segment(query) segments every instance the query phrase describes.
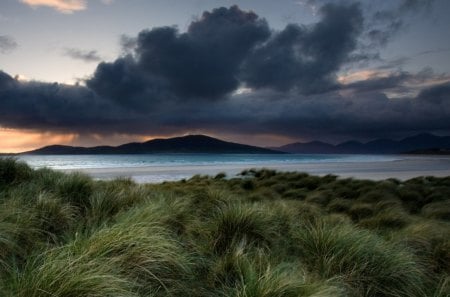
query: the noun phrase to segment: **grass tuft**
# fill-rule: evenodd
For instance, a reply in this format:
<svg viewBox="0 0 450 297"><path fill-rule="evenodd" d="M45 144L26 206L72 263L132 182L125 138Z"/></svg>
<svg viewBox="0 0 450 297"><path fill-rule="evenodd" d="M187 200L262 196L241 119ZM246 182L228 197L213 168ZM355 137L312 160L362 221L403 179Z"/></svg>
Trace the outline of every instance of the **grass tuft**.
<svg viewBox="0 0 450 297"><path fill-rule="evenodd" d="M90 208L90 199L89 199L93 192L93 181L86 175L79 173L72 173L67 175L62 176L58 181L56 185L57 194L64 200L78 207L83 210Z"/></svg>
<svg viewBox="0 0 450 297"><path fill-rule="evenodd" d="M32 171L30 167L26 163L18 161L13 158L9 157L7 158L0 158L0 188L5 186L12 185L23 182L29 180L32 176Z"/></svg>
<svg viewBox="0 0 450 297"><path fill-rule="evenodd" d="M261 210L251 205L246 205L237 203L239 204L225 204L221 207L217 209L216 213L209 224L210 233L212 238L212 247L214 252L220 254L226 253L235 246L243 242L249 245L264 246L269 245L272 233L272 227L264 215Z"/></svg>
<svg viewBox="0 0 450 297"><path fill-rule="evenodd" d="M84 255L77 255L71 254L66 248L57 248L30 259L22 272L15 269L9 277L7 285L3 296L30 297L76 296L86 296L93 297L110 296L114 297L137 296L132 290L133 284L130 280L123 279L116 275L110 268L113 263L98 259L91 259Z"/></svg>
<svg viewBox="0 0 450 297"><path fill-rule="evenodd" d="M314 272L324 278L339 277L350 287L352 292L359 296L424 296L424 281L426 277L414 255L408 252L403 246L390 243L367 231L358 229L346 224L332 225L325 222L306 225L295 232L294 236L298 242L297 252L310 271Z"/></svg>
<svg viewBox="0 0 450 297"><path fill-rule="evenodd" d="M447 221L450 221L450 200L445 201L433 202L426 205L422 208L421 212L423 216L431 219L435 219Z"/></svg>

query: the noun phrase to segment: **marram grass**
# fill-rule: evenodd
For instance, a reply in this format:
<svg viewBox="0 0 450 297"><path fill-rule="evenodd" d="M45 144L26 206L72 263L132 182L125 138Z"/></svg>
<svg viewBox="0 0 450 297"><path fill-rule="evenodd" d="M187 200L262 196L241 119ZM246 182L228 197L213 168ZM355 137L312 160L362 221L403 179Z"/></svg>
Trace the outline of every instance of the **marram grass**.
<svg viewBox="0 0 450 297"><path fill-rule="evenodd" d="M421 177L402 182L392 179L379 182L339 178L332 176L317 177L302 173L250 169L235 177L219 174L215 177L197 176L187 180L151 185L139 185L128 179L98 182L80 173L65 174L47 169L33 170L26 165L11 158L0 159L0 296L46 297L107 296L194 296L198 297L227 296L239 297L356 296L376 297L427 296L439 297L450 296L449 276L450 272L450 178Z"/></svg>
<svg viewBox="0 0 450 297"><path fill-rule="evenodd" d="M294 232L293 237L297 245L297 252L300 258L310 271L319 275L324 278L338 277L342 279L356 295L363 296L423 296L427 276L420 263L406 247L388 242L368 231L359 229L347 224L339 224L324 222L304 225Z"/></svg>
<svg viewBox="0 0 450 297"><path fill-rule="evenodd" d="M6 277L2 296L35 297L66 296L87 296L91 297L112 296L116 297L139 296L133 292L133 282L121 277L111 269L113 263L104 259L92 259L85 255L72 254L65 248L47 251L37 256L29 258L25 266L13 268Z"/></svg>

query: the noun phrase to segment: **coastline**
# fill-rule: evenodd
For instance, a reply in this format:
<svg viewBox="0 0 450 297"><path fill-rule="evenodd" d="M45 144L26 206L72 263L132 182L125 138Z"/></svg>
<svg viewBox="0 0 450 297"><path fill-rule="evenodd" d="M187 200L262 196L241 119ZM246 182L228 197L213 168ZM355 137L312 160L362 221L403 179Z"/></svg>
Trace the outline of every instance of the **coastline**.
<svg viewBox="0 0 450 297"><path fill-rule="evenodd" d="M272 169L279 171L290 171L305 172L309 174L321 176L329 174L337 175L342 178L350 178L376 180L381 180L391 178L395 178L401 180L405 180L420 176L432 176L441 177L450 176L450 157L442 156L424 156L418 157L406 156L405 159L390 161L348 162L325 162L295 163L283 164L270 162L266 163L230 164L159 166L126 167L106 168L66 169L60 171L67 172L74 172L79 171L87 174L96 179L103 179L107 180L119 177L129 177L139 183L157 183L165 181L174 181L183 179L187 179L197 174L213 176L221 172L225 173L230 177L235 176L245 169L255 168L259 169L263 168Z"/></svg>

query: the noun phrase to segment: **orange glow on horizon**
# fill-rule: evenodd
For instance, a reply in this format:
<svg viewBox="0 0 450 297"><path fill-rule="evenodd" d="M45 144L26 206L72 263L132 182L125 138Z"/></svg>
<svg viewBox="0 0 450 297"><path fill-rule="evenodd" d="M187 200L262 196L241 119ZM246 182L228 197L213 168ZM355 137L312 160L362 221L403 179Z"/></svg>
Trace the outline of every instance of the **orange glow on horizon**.
<svg viewBox="0 0 450 297"><path fill-rule="evenodd" d="M10 129L0 128L0 153L17 153L35 149L40 147L51 144L66 144L71 142L78 136L75 134L60 134L48 132L42 132L30 131L14 129Z"/></svg>
<svg viewBox="0 0 450 297"><path fill-rule="evenodd" d="M66 133L44 132L16 129L0 128L0 153L18 153L32 150L51 145L65 145L89 147L105 145L115 146L132 142L143 142L155 139L162 139L197 134L201 134L206 135L227 141L235 142L243 144L254 145L263 147L272 146L278 146L302 140L284 136L272 134L265 134L245 135L221 133L216 133L208 131L190 131L186 133L159 135L148 135L118 134L104 135L98 134L80 135L76 133Z"/></svg>
<svg viewBox="0 0 450 297"><path fill-rule="evenodd" d="M113 145L111 146L119 145L130 142L142 142L158 138L167 138L172 136L154 135L142 135L122 134L104 135L96 134L84 135L82 136L76 133L66 133L44 132L17 129L1 128L0 126L0 153L18 153L27 151L50 145L63 145L84 146Z"/></svg>

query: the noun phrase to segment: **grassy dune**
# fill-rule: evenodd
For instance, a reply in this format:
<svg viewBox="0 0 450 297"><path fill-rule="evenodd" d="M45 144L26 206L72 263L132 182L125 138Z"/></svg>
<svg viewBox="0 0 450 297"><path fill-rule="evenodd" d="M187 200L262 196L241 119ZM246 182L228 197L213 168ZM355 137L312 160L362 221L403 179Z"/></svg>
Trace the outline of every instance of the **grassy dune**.
<svg viewBox="0 0 450 297"><path fill-rule="evenodd" d="M12 159L0 159L0 296L46 297L103 296L225 296L247 297L334 296L450 296L450 178L421 177L402 182L392 179L379 182L349 179L338 179L334 176L317 177L301 173L280 173L269 170L247 170L238 178L196 176L188 180L152 185L138 185L127 179L108 181L94 181L83 174L65 174L46 169L34 170Z"/></svg>

